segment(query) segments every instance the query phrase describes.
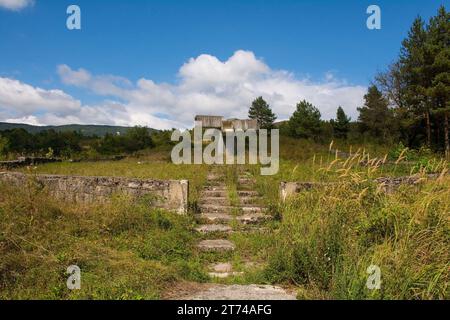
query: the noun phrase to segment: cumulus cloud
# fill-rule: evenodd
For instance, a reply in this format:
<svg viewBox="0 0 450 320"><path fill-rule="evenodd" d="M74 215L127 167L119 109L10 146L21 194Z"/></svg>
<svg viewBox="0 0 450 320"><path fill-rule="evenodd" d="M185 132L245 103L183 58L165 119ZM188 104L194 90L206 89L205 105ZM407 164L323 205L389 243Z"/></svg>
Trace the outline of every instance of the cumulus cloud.
<svg viewBox="0 0 450 320"><path fill-rule="evenodd" d="M88 123L134 125L145 125L157 128L191 127L196 114L222 115L226 117L246 118L251 101L260 95L266 99L280 120L289 118L300 100L306 99L319 108L324 119L334 118L337 108L340 104L347 113L355 119L357 114L356 108L361 105L366 88L362 86L348 84L344 81L338 79L331 73L325 73L323 82L313 82L307 79L299 79L293 74L284 70L273 70L261 59L256 57L252 52L239 50L235 52L228 60L222 61L211 55L204 54L189 60L180 67L175 84L157 83L152 80L142 78L134 83L124 78L112 75L95 75L87 70L81 68L77 70L65 65L58 66L57 71L62 82L67 85L83 88L109 101L99 105L83 105L78 101L59 90L46 91L7 79L2 79L12 87L17 86L27 88L28 94L17 99L13 97L24 95L16 89L8 92L0 87L0 116L2 108L17 108L23 111L20 117L29 122L33 121L41 123ZM52 102L45 112L38 115L34 113L39 100L45 98ZM66 108L65 113L57 110L57 100L61 100L60 107L73 104L75 109ZM35 97L27 100L26 95Z"/></svg>
<svg viewBox="0 0 450 320"><path fill-rule="evenodd" d="M17 114L28 115L38 112L46 111L61 115L70 114L79 109L81 104L80 102L69 95L60 90L46 90L23 83L17 80L0 77L0 107L4 110L9 111Z"/></svg>
<svg viewBox="0 0 450 320"><path fill-rule="evenodd" d="M0 8L3 8L9 10L15 11L19 11L25 8L34 4L34 0L0 0Z"/></svg>
<svg viewBox="0 0 450 320"><path fill-rule="evenodd" d="M102 104L92 106L88 105L84 105L78 100L60 90L47 90L29 85L14 79L4 78L0 77L0 121L25 123L37 125L51 124L56 125L77 123L84 124L96 123L101 124L129 124L131 120L128 116L127 109L121 104L111 101L107 101Z"/></svg>
<svg viewBox="0 0 450 320"><path fill-rule="evenodd" d="M64 84L87 88L100 95L105 95L120 96L126 94L123 92L133 84L127 79L122 77L110 75L94 76L89 72L82 68L73 71L68 65L59 65L57 68L57 72Z"/></svg>

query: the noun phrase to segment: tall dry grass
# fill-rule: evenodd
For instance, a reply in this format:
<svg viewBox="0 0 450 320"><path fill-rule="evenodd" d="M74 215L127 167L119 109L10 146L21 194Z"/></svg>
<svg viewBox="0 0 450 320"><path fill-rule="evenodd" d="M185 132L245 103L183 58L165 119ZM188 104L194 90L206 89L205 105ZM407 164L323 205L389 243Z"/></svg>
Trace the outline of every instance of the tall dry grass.
<svg viewBox="0 0 450 320"><path fill-rule="evenodd" d="M448 164L442 163L439 168L442 173L436 181L427 181L424 175L417 185L402 186L394 193L386 194L381 186L373 180L378 175L386 158L372 158L362 151L347 159L336 158L319 169L320 174L339 175L336 183L324 185L291 198L281 209L282 221L276 237L275 251L266 270L266 277L273 282L286 282L295 284L304 289L299 292L299 298L366 299L448 299L450 274L450 180L446 172ZM372 264L381 268L381 290L369 290L365 284L368 278L367 269ZM365 166L360 165L364 160Z"/></svg>

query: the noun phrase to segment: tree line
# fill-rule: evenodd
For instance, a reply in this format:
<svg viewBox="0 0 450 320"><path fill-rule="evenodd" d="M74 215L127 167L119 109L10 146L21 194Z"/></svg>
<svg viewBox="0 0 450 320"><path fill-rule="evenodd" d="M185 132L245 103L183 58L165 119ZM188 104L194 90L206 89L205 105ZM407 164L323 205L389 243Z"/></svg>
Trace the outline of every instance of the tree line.
<svg viewBox="0 0 450 320"><path fill-rule="evenodd" d="M383 72L377 74L364 97L364 104L358 108L359 115L357 121L352 121L345 113L342 107L338 107L335 120L322 121L319 109L306 100L300 101L289 120L278 125L282 133L299 138L313 138L317 140L332 137L346 139L351 136L382 143L393 143L400 142L411 148L425 146L436 151L443 151L448 157L450 153L449 135L450 93L450 15L442 5L436 14L426 24L420 16L416 18L402 44L398 58ZM258 97L252 104L249 111L249 117L258 120L260 127L269 129L274 127L276 118L268 104L262 97Z"/></svg>
<svg viewBox="0 0 450 320"><path fill-rule="evenodd" d="M109 133L102 137L94 136L88 136L76 131L66 131L60 132L52 129L43 131L33 134L22 128L18 128L7 130L0 132L0 155L32 155L64 157L71 157L85 153L91 155L95 153L102 155L108 155L129 154L143 149L155 147L154 138L147 127L135 127L130 129L124 134L111 134ZM160 133L154 133L155 136Z"/></svg>

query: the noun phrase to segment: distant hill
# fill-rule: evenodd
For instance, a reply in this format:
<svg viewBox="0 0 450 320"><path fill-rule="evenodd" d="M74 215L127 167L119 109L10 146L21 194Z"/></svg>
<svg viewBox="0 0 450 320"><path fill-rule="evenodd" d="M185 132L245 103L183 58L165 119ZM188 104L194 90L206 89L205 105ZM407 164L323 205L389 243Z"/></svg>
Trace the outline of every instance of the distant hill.
<svg viewBox="0 0 450 320"><path fill-rule="evenodd" d="M18 128L22 128L32 134L37 133L43 131L52 129L59 132L70 131L76 131L81 133L86 136L94 136L92 135L103 136L108 133L115 134L120 131L120 135L126 133L131 127L116 126L100 125L82 125L74 124L70 125L54 126L37 126L25 124L12 123L0 122L0 131L8 130ZM149 129L152 131L158 131L153 129Z"/></svg>

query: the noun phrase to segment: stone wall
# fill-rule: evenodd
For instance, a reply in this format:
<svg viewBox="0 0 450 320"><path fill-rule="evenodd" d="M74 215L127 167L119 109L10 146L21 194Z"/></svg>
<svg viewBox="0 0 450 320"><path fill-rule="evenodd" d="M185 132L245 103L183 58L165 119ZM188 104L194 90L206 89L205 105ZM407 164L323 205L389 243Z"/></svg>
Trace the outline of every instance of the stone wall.
<svg viewBox="0 0 450 320"><path fill-rule="evenodd" d="M15 172L0 172L0 182L3 182L18 186L24 186L29 179L34 179L41 186L47 190L50 194L63 201L84 203L105 202L114 194L125 194L134 197L148 196L149 200L157 207L175 211L180 214L187 214L188 202L188 181L184 180L161 180L141 179L114 177L97 177L75 176L47 175L27 175Z"/></svg>
<svg viewBox="0 0 450 320"><path fill-rule="evenodd" d="M415 185L425 180L432 180L438 178L440 174L428 174L430 175L422 176L418 175L398 177L383 177L375 179L374 181L382 186L382 190L387 193L392 193L402 185ZM310 182L281 182L280 187L279 194L280 198L283 202L289 197L296 194L306 190L310 190L313 188L329 185L332 183Z"/></svg>
<svg viewBox="0 0 450 320"><path fill-rule="evenodd" d="M441 175L437 174L429 174L425 176L416 175L399 177L383 177L375 179L377 183L382 185L383 189L386 193L392 193L402 185L406 184L407 185L414 185L418 184L423 181L436 179Z"/></svg>

